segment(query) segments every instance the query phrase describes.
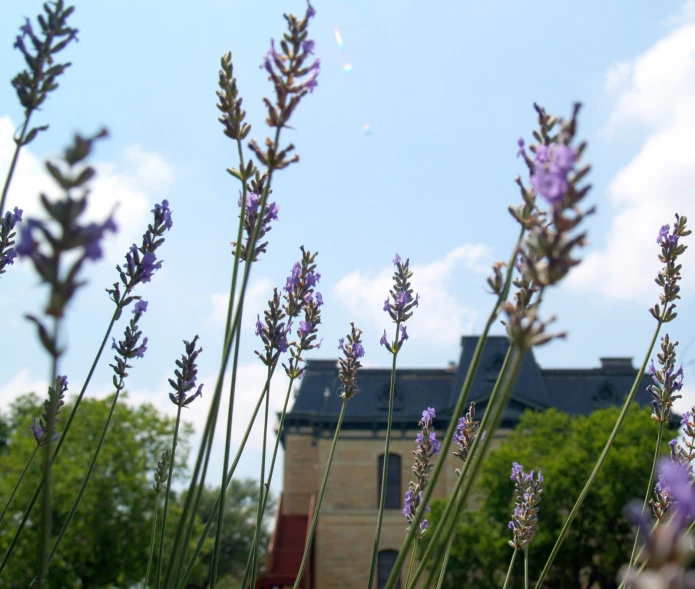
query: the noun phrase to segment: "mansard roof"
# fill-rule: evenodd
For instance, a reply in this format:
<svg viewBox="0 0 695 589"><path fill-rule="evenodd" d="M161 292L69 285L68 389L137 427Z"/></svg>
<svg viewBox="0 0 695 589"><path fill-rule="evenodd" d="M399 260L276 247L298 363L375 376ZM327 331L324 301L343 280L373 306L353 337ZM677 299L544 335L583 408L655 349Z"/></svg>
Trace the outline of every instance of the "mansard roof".
<svg viewBox="0 0 695 589"><path fill-rule="evenodd" d="M621 404L631 387L637 374L630 358L600 358L601 367L586 369L542 369L536 361L531 350L525 356L520 375L509 406L503 417L503 425L514 426L525 408L544 409L552 407L569 414L587 415L597 408ZM424 407L435 407L440 418L451 418L478 340L478 336L463 336L459 363L444 369L398 369L396 375L393 422L397 428L418 423ZM336 422L343 401L337 396L340 388L336 360L308 360L306 373L296 394L295 402L287 417L287 426L327 424ZM359 392L348 404L343 426L352 429L372 429L387 420L391 369L364 368L360 370L358 377ZM489 336L482 354L469 399L484 408L491 393L509 345L505 336ZM652 378L644 374L634 399L642 406L652 401L647 389Z"/></svg>

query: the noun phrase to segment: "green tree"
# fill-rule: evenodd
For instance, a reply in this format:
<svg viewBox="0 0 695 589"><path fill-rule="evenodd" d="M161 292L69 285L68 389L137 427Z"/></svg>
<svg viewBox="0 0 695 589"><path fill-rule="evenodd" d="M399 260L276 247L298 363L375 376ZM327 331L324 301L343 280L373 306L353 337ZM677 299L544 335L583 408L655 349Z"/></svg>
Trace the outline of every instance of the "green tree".
<svg viewBox="0 0 695 589"><path fill-rule="evenodd" d="M512 462L519 462L528 470L542 470L545 481L539 516L539 530L529 548L531 581L537 577L551 551L558 533L592 469L618 416L618 408L596 410L592 415L573 417L555 410L524 413L516 430L486 457L476 489L476 495L470 503L480 508L465 512L459 524L448 567L445 587L475 586L479 589L498 588L503 582L512 552L508 544L511 537L507 527L513 508L513 483L509 479ZM633 406L599 476L583 504L544 584L549 589L592 587L615 588L616 573L629 557L634 542L634 531L625 516L624 508L630 500L644 498L659 425L650 419L650 410ZM516 559L514 575L508 587L523 587L523 557ZM437 526L445 503L442 499L432 506L432 528ZM662 453L668 453L667 441L676 434L665 435Z"/></svg>
<svg viewBox="0 0 695 589"><path fill-rule="evenodd" d="M174 418L161 415L152 405L128 406L125 397L118 405L94 472L75 517L51 565L49 575L52 586L66 588L136 587L144 580L150 546L152 517L154 512L153 474L162 453L170 445L174 427ZM112 399L94 400L84 399L73 423L69 436L54 466L53 518L55 538L70 510L91 458ZM35 445L29 426L33 418L41 414L42 402L36 395L26 395L15 400L0 420L9 430L5 451L0 448L0 507L4 505ZM248 525L250 511L255 515L255 507L249 506L258 494L255 482L234 482L230 487L224 524L225 528L220 575L227 575L240 567L241 551L250 545L254 528ZM3 575L0 586L10 589L27 587L35 575L38 520L33 511ZM41 462L35 461L26 476L0 528L0 554L4 555L41 476ZM174 488L181 488L186 479L186 466L192 427L187 424L181 428L174 475ZM208 541L191 576L191 587L206 587L211 547ZM195 528L199 533L214 501L217 491L205 489ZM174 494L166 540L171 541L182 507L182 501ZM63 409L64 421L71 410L69 405Z"/></svg>

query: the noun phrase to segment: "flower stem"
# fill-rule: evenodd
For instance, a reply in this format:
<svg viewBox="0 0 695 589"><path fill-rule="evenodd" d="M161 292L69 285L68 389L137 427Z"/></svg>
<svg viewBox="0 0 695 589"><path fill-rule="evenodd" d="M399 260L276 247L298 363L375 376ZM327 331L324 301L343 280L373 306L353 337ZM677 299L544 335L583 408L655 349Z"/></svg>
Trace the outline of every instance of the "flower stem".
<svg viewBox="0 0 695 589"><path fill-rule="evenodd" d="M529 589L529 571L528 573L529 566L528 543L524 545L524 589Z"/></svg>
<svg viewBox="0 0 695 589"><path fill-rule="evenodd" d="M416 538L413 544L412 552L411 553L411 557L404 587L407 589L413 567L418 542L420 538Z"/></svg>
<svg viewBox="0 0 695 589"><path fill-rule="evenodd" d="M159 589L160 585L162 567L164 543L166 532L166 527L170 492L173 469L175 461L175 454L180 423L181 411L182 407L179 403L172 444L172 448L166 487L160 541L159 545L155 587Z"/></svg>
<svg viewBox="0 0 695 589"><path fill-rule="evenodd" d="M227 474L212 510L211 515L207 520L204 526L198 543L189 561L184 574L179 578L179 587L184 587L194 567L196 559L200 552L206 539L211 525L216 521L213 515L219 506L220 494L225 491L231 481L237 465L243 452L258 412L269 387L264 387L248 423L247 427L234 460Z"/></svg>
<svg viewBox="0 0 695 589"><path fill-rule="evenodd" d="M27 111L21 133L18 139L15 138L15 149L6 178L0 200L0 217L3 217L6 199L18 159L19 153L23 145L23 143L33 110L34 109Z"/></svg>
<svg viewBox="0 0 695 589"><path fill-rule="evenodd" d="M455 529L463 503L462 492L463 480L468 477L468 473L472 458L478 451L479 439L486 430L490 417L490 412L486 411L478 429L479 433L473 442L467 460L462 468L452 494L459 499L456 505L450 500L446 506L440 520L441 524L437 526L426 550L421 560L413 581L413 586L424 572L426 564L435 548L439 544L438 540L442 536L448 538L455 534ZM488 408L496 404L499 396L501 384L507 371L513 348L511 345L507 351L505 358L488 403ZM455 422L455 416L460 415L460 412L455 412L453 421ZM428 580L427 587L431 584Z"/></svg>
<svg viewBox="0 0 695 589"><path fill-rule="evenodd" d="M503 291L498 297L485 325L476 347L456 404L452 414L454 416L462 415L482 354L487 338L488 332L500 313L508 295L516 256L525 231L522 227L507 267L507 274ZM420 506L416 512L411 527L405 538L387 583L385 589L394 589L398 576L397 571L402 567L408 550L414 539L415 531L423 520L425 512L424 506L428 503L444 465L445 460L439 460L435 464L429 483L423 494L423 499ZM441 445L440 454L444 456L448 455L457 422L452 418Z"/></svg>
<svg viewBox="0 0 695 589"><path fill-rule="evenodd" d="M99 349L94 359L85 381L79 394L75 401L70 414L56 445L55 449L51 458L51 466L55 461L57 456L66 438L75 415L92 377L108 339L121 307L119 305L113 314ZM43 488L45 477L45 471L25 511L22 519L0 565L0 576L20 537L24 527L39 496Z"/></svg>
<svg viewBox="0 0 695 589"><path fill-rule="evenodd" d="M229 466L231 450L231 442L235 391L239 351L240 327L242 323L238 322L235 337L237 344L235 347L233 361L227 419L225 442L225 450L222 469L221 480L223 482ZM222 524L225 505L226 493L220 493L220 499L217 520L219 523L216 528L215 539L212 562L210 585L211 589L215 589L217 580L221 542L222 538Z"/></svg>
<svg viewBox="0 0 695 589"><path fill-rule="evenodd" d="M53 547L46 563L44 572L47 572L49 566L58 549L77 510L92 474L98 458L118 400L120 391L123 385L123 377L120 380L120 387L116 391L106 422L103 427L101 435L96 449L83 482L69 514Z"/></svg>
<svg viewBox="0 0 695 589"><path fill-rule="evenodd" d="M396 373L396 366L398 350L398 343L400 320L396 324L396 332L392 355L393 355L390 385L386 437L382 473L380 498L377 518L377 522L370 569L369 581L367 587L369 588L373 587L379 548L380 537L386 496L390 442L392 422Z"/></svg>
<svg viewBox="0 0 695 589"><path fill-rule="evenodd" d="M567 518L562 528L554 546L536 584L536 589L540 588L559 550L572 522L576 516L583 502L606 459L607 455L613 444L619 432L628 410L643 376L661 327L662 321L658 320L652 339L631 389L625 400L621 412L601 454L590 476Z"/></svg>
<svg viewBox="0 0 695 589"><path fill-rule="evenodd" d="M280 418L275 444L270 466L266 487L269 491L273 475L275 464L283 429L285 418L290 397L293 384L295 379L291 378L288 386L284 404ZM253 551L249 556L243 580L240 587L246 587L251 568L251 564L253 560ZM263 504L262 508L264 514L269 493L265 493L263 500ZM257 528L254 532L254 546L257 546L256 537L260 531Z"/></svg>
<svg viewBox="0 0 695 589"><path fill-rule="evenodd" d="M151 538L150 549L147 568L143 589L147 589L154 553L155 544L156 528L157 517L158 513L159 501L159 493L155 493L155 507L153 515L153 520L151 534Z"/></svg>
<svg viewBox="0 0 695 589"><path fill-rule="evenodd" d="M662 443L664 424L663 418L659 423L659 427L653 461L646 493L642 508L642 513L644 513L653 488L655 470ZM628 569L626 574L629 574L630 570L634 563L636 558L635 554L636 552L641 525L639 522L635 535L635 539L630 559L628 563Z"/></svg>
<svg viewBox="0 0 695 589"><path fill-rule="evenodd" d="M265 484L265 468L266 456L267 434L267 429L269 414L270 380L271 373L268 369L268 382L267 380L268 392L265 397L265 407L263 437L262 445L261 468L259 491L259 495L256 524L256 531L252 545L253 560L251 571L251 587L256 587L259 547L260 532L263 518L263 509L268 491L268 487Z"/></svg>
<svg viewBox="0 0 695 589"><path fill-rule="evenodd" d="M51 468L53 463L51 449L56 427L56 415L57 409L54 405L54 399L50 398L50 409L47 411L46 438L43 451L44 471L43 477L44 483L42 491L41 524L39 542L39 554L38 563L39 567L38 580L38 589L44 589L46 585L44 573L48 557L48 547L52 532L52 501ZM53 328L53 344L55 352L52 357L51 368L51 375L49 387L56 388L56 379L58 372L58 364L59 356L58 351L61 317L54 317ZM52 397L57 397L59 391L54 391L54 395L48 395ZM56 262L56 275L59 269Z"/></svg>
<svg viewBox="0 0 695 589"><path fill-rule="evenodd" d="M445 576L447 565L454 539L456 535L455 529L449 536L444 554L443 560L439 577L437 585L437 589L441 589ZM458 512L458 507L461 501L461 496L460 492L456 497L456 501L455 512ZM454 521L453 525L455 526L456 522Z"/></svg>
<svg viewBox="0 0 695 589"><path fill-rule="evenodd" d="M311 549L314 534L325 490L327 483L338 438L342 424L348 400L344 399L342 405L328 460L316 504L310 529L307 539L303 556L293 589L298 589L306 566Z"/></svg>
<svg viewBox="0 0 695 589"><path fill-rule="evenodd" d="M13 499L15 494L21 483L26 473L33 461L34 457L35 457L40 446L37 444L34 449L21 474L6 504L0 517L0 523L1 523Z"/></svg>
<svg viewBox="0 0 695 589"><path fill-rule="evenodd" d="M517 549L515 548L511 558L510 563L508 570L503 587L502 589L506 589L509 579L510 581L511 574L515 560L517 552Z"/></svg>

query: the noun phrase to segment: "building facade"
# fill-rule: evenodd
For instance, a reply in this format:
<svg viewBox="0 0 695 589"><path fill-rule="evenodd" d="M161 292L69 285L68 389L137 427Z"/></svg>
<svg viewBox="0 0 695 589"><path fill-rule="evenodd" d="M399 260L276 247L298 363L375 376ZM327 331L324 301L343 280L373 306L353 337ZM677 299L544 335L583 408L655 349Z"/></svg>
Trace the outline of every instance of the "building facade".
<svg viewBox="0 0 695 589"><path fill-rule="evenodd" d="M362 369L358 374L359 393L349 401L314 536L311 557L303 578L303 589L364 589L368 582L381 483L391 370L387 369ZM281 436L285 452L284 482L269 550L268 572L256 587L264 589L293 587L342 403L338 395L337 360L310 360L292 409L287 415ZM383 587L404 537L407 522L401 512L404 495L412 475L414 442L422 412L427 406L436 408L435 426L440 435L457 416L452 414L479 337L463 336L459 362L444 369L398 369L396 377L392 434L388 464L386 499L375 589ZM587 415L598 408L621 404L638 374L630 358L600 358L600 367L591 369L543 369L538 365L531 350L525 357L518 381L496 437L508 436L525 410L555 408L565 413ZM504 336L489 336L468 398L476 403L476 420L481 419L510 344ZM432 498L448 497L456 481L455 468L461 465L457 458L450 454ZM647 388L652 379L643 374L635 399L640 405L652 401Z"/></svg>

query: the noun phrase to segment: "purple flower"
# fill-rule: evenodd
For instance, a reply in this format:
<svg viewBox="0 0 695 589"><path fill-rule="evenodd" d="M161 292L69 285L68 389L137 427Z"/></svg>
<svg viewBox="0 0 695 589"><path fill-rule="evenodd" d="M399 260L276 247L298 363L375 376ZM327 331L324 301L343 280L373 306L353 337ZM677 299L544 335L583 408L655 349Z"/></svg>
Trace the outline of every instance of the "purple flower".
<svg viewBox="0 0 695 589"><path fill-rule="evenodd" d="M409 339L409 337L406 330L406 326L402 324L403 325L400 325L401 336L401 340L404 341L408 339Z"/></svg>
<svg viewBox="0 0 695 589"><path fill-rule="evenodd" d="M428 407L427 409L423 411L422 416L422 421L424 422L429 423L435 419L436 415L436 413L434 408Z"/></svg>
<svg viewBox="0 0 695 589"><path fill-rule="evenodd" d="M301 276L301 264L298 262L294 264L294 265L290 275L287 279L284 289L287 292L291 292L297 285Z"/></svg>
<svg viewBox="0 0 695 589"><path fill-rule="evenodd" d="M661 485L669 489L671 495L675 503L675 508L674 523L678 529L684 529L686 523L692 521L695 516L695 491L691 484L691 478L687 470L680 464L674 463L670 460L666 458L662 458L659 462L657 468Z"/></svg>
<svg viewBox="0 0 695 589"><path fill-rule="evenodd" d="M316 12L312 5L308 1L307 4L307 9L305 18L308 20L313 17L315 16Z"/></svg>
<svg viewBox="0 0 695 589"><path fill-rule="evenodd" d="M317 306L319 307L323 305L324 303L322 295L320 292L317 292L316 294L316 298Z"/></svg>
<svg viewBox="0 0 695 589"><path fill-rule="evenodd" d="M513 515L508 527L513 531L513 540L508 543L515 549L524 547L531 542L537 530L538 512L542 493L543 475L539 472L535 481L533 469L527 475L519 463L513 462L510 479L515 483L515 492L516 502Z"/></svg>
<svg viewBox="0 0 695 589"><path fill-rule="evenodd" d="M339 344L338 349L344 352L345 352L344 341L345 341L343 337L339 338Z"/></svg>
<svg viewBox="0 0 695 589"><path fill-rule="evenodd" d="M518 148L519 148L517 152L517 157L524 155L524 150L525 142L523 138L519 138L517 141Z"/></svg>
<svg viewBox="0 0 695 589"><path fill-rule="evenodd" d="M360 358L364 356L365 355L365 351L363 346L359 343L355 343L354 345L353 343L353 357L356 358Z"/></svg>
<svg viewBox="0 0 695 589"><path fill-rule="evenodd" d="M300 326L298 330L298 331L301 336L302 337L307 338L313 328L313 324L311 322L307 321L300 321Z"/></svg>
<svg viewBox="0 0 695 589"><path fill-rule="evenodd" d="M155 204L153 209L150 212L154 213L155 219L155 226L164 223L167 230L170 230L173 225L173 223L171 215L171 211L169 207L169 201L165 199L161 204Z"/></svg>
<svg viewBox="0 0 695 589"><path fill-rule="evenodd" d="M315 42L312 40L308 40L307 38L302 44L302 48L305 54L313 54L315 46Z"/></svg>
<svg viewBox="0 0 695 589"><path fill-rule="evenodd" d="M401 261L401 258L397 252L393 260L393 264L397 266Z"/></svg>
<svg viewBox="0 0 695 589"><path fill-rule="evenodd" d="M145 337L142 344L138 347L133 350L134 357L143 358L144 354L147 349L148 338L146 337Z"/></svg>
<svg viewBox="0 0 695 589"><path fill-rule="evenodd" d="M148 303L147 301L141 299L137 301L134 307L133 313L136 314L141 314L147 311Z"/></svg>
<svg viewBox="0 0 695 589"><path fill-rule="evenodd" d="M385 329L384 332L379 342L381 346L382 345L388 347L388 342L387 337Z"/></svg>
<svg viewBox="0 0 695 589"><path fill-rule="evenodd" d="M555 207L564 197L569 187L567 175L573 170L577 155L577 151L567 145L555 144L548 146L540 144L535 149L534 171L531 177L531 185L537 193L543 196Z"/></svg>
<svg viewBox="0 0 695 589"><path fill-rule="evenodd" d="M384 302L384 306L383 309L385 312L389 312L390 310L390 305L388 297Z"/></svg>

